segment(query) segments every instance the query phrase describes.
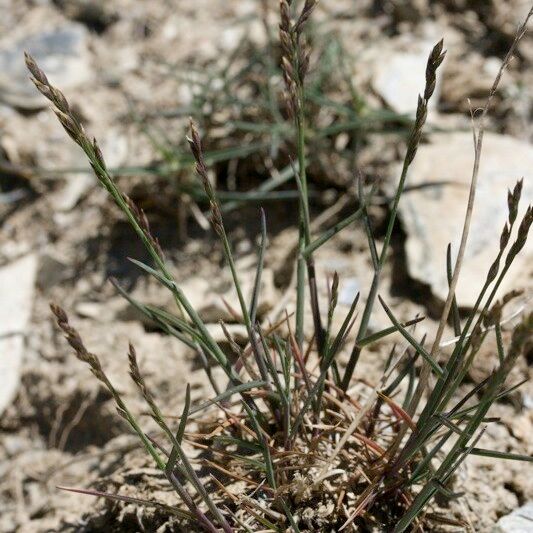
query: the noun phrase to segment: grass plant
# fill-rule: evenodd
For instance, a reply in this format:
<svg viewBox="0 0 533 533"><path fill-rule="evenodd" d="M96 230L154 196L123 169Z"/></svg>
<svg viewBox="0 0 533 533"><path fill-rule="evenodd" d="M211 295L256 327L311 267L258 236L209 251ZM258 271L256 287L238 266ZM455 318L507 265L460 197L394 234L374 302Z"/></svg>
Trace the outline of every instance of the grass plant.
<svg viewBox="0 0 533 533"><path fill-rule="evenodd" d="M533 209L529 205L520 221L518 215L523 185L520 180L508 195L508 218L501 232L499 253L488 270L477 302L464 321L460 315L455 293L471 219L483 139L483 120L489 111L490 97L474 135L476 159L460 250L454 265L450 247L447 257L449 292L435 339L417 339L414 327L423 317L401 322L379 292L402 195L419 145L444 52L442 41L436 44L427 61L426 84L418 103L396 192L390 207L384 241L375 240L365 201L372 193L358 180L360 203L354 213L322 234L312 235L306 170L309 151L307 144L306 83L310 55L304 33L318 0L280 1L280 35L285 107L295 138L293 172L299 196L299 231L295 314L273 325L258 323L257 313L267 238L265 213L260 213L261 226L254 289L250 302L245 299L224 221L224 212L208 174L208 161L197 126L192 121L188 140L196 172L209 205L210 221L230 270L248 340L244 347L237 344L222 324L238 362L230 361L170 273L163 253L144 213L118 188L96 140L89 137L65 98L28 54L25 60L37 88L48 100L68 135L83 149L99 181L120 208L151 256L152 265L133 261L145 274L152 276L172 293L176 303L176 314L138 302L117 287L126 298L164 330L219 365L227 377L227 388L210 378L215 396L198 405L192 405L189 390L182 391L185 403L176 428L172 417L165 416L139 367L135 347L129 346L129 371L161 432L157 437L150 436L108 378L97 356L90 352L60 306L51 305L58 324L76 354L114 398L119 415L125 419L179 498L175 506L89 489L68 489L141 506L154 507L180 519L185 527L213 532L304 531L421 531L440 523L462 527L462 521L435 509L434 495L454 499L453 475L470 454L499 459L529 461L533 458L477 446L488 423L490 406L517 387L506 382L513 367L532 337L533 315L525 313L506 346L501 327L501 311L514 294L496 300L498 287L526 242L533 219ZM347 225L361 222L367 234L374 275L359 319L360 295L356 296L338 331L333 331L333 317L337 311L339 277L333 276L328 301L319 302L314 258L322 245ZM393 349L380 383L360 388L356 398L353 387L358 383L357 364L363 350L397 332L405 338L407 349ZM495 336L499 363L483 382L469 386L466 377L478 351L490 334ZM369 322L378 301L388 316L392 325L382 331L370 332ZM450 318L457 338L449 355L440 350L442 334ZM337 360L357 323L357 331L347 366L343 369ZM532 11L519 32L495 82L491 97L531 17ZM202 472L194 465L187 451L192 445L201 449ZM313 335L306 337L306 305L311 310ZM217 431L197 436L215 419Z"/></svg>

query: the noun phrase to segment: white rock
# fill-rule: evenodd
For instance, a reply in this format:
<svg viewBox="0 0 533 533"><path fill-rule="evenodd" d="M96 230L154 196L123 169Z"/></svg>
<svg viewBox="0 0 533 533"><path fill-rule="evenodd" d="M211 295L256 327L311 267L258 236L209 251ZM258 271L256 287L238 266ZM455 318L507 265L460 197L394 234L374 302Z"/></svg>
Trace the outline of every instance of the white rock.
<svg viewBox="0 0 533 533"><path fill-rule="evenodd" d="M15 396L18 388L24 348L24 336L27 332L28 324L30 319L33 301L34 286L37 268L37 256L32 254L15 261L0 269L0 291L2 302L0 309L0 414L9 405Z"/></svg>
<svg viewBox="0 0 533 533"><path fill-rule="evenodd" d="M0 43L0 95L2 100L14 106L32 110L45 107L47 101L36 90L28 79L29 75L24 62L24 51L28 51L36 60L39 65L46 73L51 82L63 90L77 86L88 81L91 76L87 44L88 38L88 32L85 27L77 23L70 23L55 29L50 29L24 36L16 41L5 37Z"/></svg>
<svg viewBox="0 0 533 533"><path fill-rule="evenodd" d="M125 318L130 319L132 313L129 304L120 296L112 298L108 298L105 302L85 301L78 302L75 306L76 313L81 317L90 319L105 323L106 322L110 323L117 318ZM126 308L130 312L127 314ZM138 315L133 316L138 317Z"/></svg>
<svg viewBox="0 0 533 533"><path fill-rule="evenodd" d="M448 290L446 275L446 246L451 242L454 255L458 251L467 203L474 156L472 135L467 133L433 135L429 144L421 146L410 170L407 181L409 186L424 185L420 188L405 193L400 203L400 213L407 235L406 245L408 270L411 277L430 285L435 295L444 300ZM470 306L475 302L486 276L488 270L498 252L500 235L508 215L507 202L507 188L513 188L518 179L524 177L524 187L517 227L526 208L533 200L533 146L510 137L494 134L486 134L480 168L478 186L469 239L457 291L459 305ZM516 286L516 282L530 266L533 252L533 239L530 239L510 270L500 290L500 294Z"/></svg>
<svg viewBox="0 0 533 533"><path fill-rule="evenodd" d="M425 84L425 74L428 57L435 43L427 41L420 43L410 51L391 52L383 53L377 65L377 71L372 82L373 88L393 110L403 114L415 113L417 104L417 95L423 92ZM441 77L438 77L435 93L430 102L429 107L434 108L439 99Z"/></svg>
<svg viewBox="0 0 533 533"><path fill-rule="evenodd" d="M527 504L515 510L510 514L501 518L497 523L492 533L531 533L533 530L533 502L528 502Z"/></svg>
<svg viewBox="0 0 533 533"><path fill-rule="evenodd" d="M51 197L51 201L55 210L64 212L72 210L96 183L96 180L92 174L88 173L69 173L66 179L65 186L58 191Z"/></svg>
<svg viewBox="0 0 533 533"><path fill-rule="evenodd" d="M338 302L342 305L349 307L351 306L356 296L361 290L360 282L357 278L351 277L341 281Z"/></svg>
<svg viewBox="0 0 533 533"><path fill-rule="evenodd" d="M530 395L526 393L523 397L523 404L525 408L529 410L533 410L533 396Z"/></svg>
<svg viewBox="0 0 533 533"><path fill-rule="evenodd" d="M78 315L85 318L96 319L100 318L105 308L101 303L97 302L80 302L75 306L75 310Z"/></svg>

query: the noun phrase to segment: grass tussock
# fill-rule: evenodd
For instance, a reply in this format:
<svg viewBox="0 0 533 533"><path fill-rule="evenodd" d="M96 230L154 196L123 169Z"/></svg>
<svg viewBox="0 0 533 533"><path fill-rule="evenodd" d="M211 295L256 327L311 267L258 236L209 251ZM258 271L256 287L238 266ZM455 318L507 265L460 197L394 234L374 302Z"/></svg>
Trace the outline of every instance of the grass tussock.
<svg viewBox="0 0 533 533"><path fill-rule="evenodd" d="M153 264L133 263L171 291L176 303L176 314L134 300L117 285L122 295L163 329L220 366L228 379L224 385L215 381L206 366L214 396L199 405L191 405L189 388L184 393L184 407L177 425L172 417L165 416L139 367L134 346L128 350L129 372L160 430L159 436L148 435L108 378L97 356L89 351L61 308L51 305L57 322L78 358L89 365L92 373L113 396L119 415L126 420L180 499L175 506L87 489L70 489L142 506L155 507L181 520L186 527L214 532L302 531L342 531L346 530L419 531L440 523L461 527L463 522L436 510L432 502L438 493L441 499L455 499L454 474L470 454L502 459L531 461L531 458L478 447L479 440L490 421L489 408L521 384L507 384L508 375L531 337L533 315L525 315L506 346L500 325L503 307L515 294L496 300L497 291L510 266L525 245L533 219L531 205L521 220L517 219L523 184L520 180L508 195L508 218L501 232L499 253L488 270L476 304L464 321L460 318L455 292L470 226L483 140L483 121L490 107L490 98L482 113L479 128L475 130L476 160L462 238L455 264L449 247L446 265L450 288L437 333L433 339L417 339L413 328L422 318L401 322L380 295L380 283L410 165L416 156L444 52L442 41L436 44L427 61L426 84L418 104L383 242L375 241L365 201L372 193L358 177L359 205L352 215L320 235L312 235L307 178L306 113L306 83L310 53L304 34L318 0L307 0L299 6L288 0L280 0L280 34L285 111L293 126L295 153L291 163L299 197L299 232L295 313L274 324L258 323L257 313L266 243L267 220L262 212L254 290L250 302L245 299L224 222L223 211L211 182L201 136L192 121L188 140L198 177L208 200L212 228L221 243L240 306L234 313L246 327L248 343L240 347L221 323L237 362L232 362L218 344L171 275L162 250L142 210L117 187L96 140L89 137L66 99L29 55L25 60L37 88L50 102L66 133L84 150L101 185L109 192L150 254ZM351 223L361 223L367 232L374 274L363 306L357 294L338 332L332 326L337 307L339 278L334 276L327 301L319 302L314 257L330 238ZM352 388L360 382L356 366L363 349L397 332L405 339L406 349L393 349L380 382L356 397ZM483 343L494 334L500 363L483 382L469 386L465 377ZM377 304L383 307L392 325L372 334L368 323ZM444 355L440 349L443 332L450 319L457 339L450 353ZM346 368L342 368L337 359L357 323L356 333ZM494 84L492 96L528 21L521 28ZM313 336L305 336L306 305L311 308ZM201 451L193 460L186 451L192 447Z"/></svg>

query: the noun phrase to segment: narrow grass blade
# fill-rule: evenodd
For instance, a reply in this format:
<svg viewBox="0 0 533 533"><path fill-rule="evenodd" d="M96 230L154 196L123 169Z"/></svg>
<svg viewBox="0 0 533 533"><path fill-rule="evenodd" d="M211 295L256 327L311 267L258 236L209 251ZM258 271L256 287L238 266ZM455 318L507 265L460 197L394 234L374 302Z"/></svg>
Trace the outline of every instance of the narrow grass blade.
<svg viewBox="0 0 533 533"><path fill-rule="evenodd" d="M276 533L281 533L281 530L274 524L263 516L257 512L251 509L247 504L253 505L254 507L263 512L266 511L261 507L254 501L246 497L244 501L244 505L248 513L254 517L260 524L267 528L267 531L272 531Z"/></svg>
<svg viewBox="0 0 533 533"><path fill-rule="evenodd" d="M529 378L526 378L515 385L498 394L495 401L501 400L510 394L529 381ZM475 410L479 407L479 403L456 412L450 413L449 418L460 418Z"/></svg>
<svg viewBox="0 0 533 533"><path fill-rule="evenodd" d="M357 341L357 345L362 348L363 347L369 345L378 341L389 335L400 330L395 326L382 330ZM425 319L425 317L418 317L400 325L404 328L417 324Z"/></svg>
<svg viewBox="0 0 533 533"><path fill-rule="evenodd" d="M469 453L472 455L508 460L513 460L527 462L533 462L533 456L494 451L478 448L472 448Z"/></svg>
<svg viewBox="0 0 533 533"><path fill-rule="evenodd" d="M394 401L384 394L378 391L377 393L380 398L390 407L394 414L399 420L403 420L411 429L411 430L416 431L416 426L412 419L401 407L397 405Z"/></svg>
<svg viewBox="0 0 533 533"><path fill-rule="evenodd" d="M461 333L461 326L460 315L455 294L452 299L451 308L454 330L455 336L459 336ZM451 251L451 244L448 244L447 249L447 275L448 285L450 286L452 282L453 276L452 258Z"/></svg>
<svg viewBox="0 0 533 533"><path fill-rule="evenodd" d="M168 324L171 320L167 320L169 316L163 314L159 315L160 310L146 306L132 297L118 284L117 280L110 278L110 281L123 298L124 298L134 307L150 319L157 323L164 331L173 335L191 348L195 350L195 343L188 337ZM173 321L178 318L171 315L167 314L171 316Z"/></svg>
<svg viewBox="0 0 533 533"><path fill-rule="evenodd" d="M394 316L392 312L380 295L378 298L388 316L398 330L404 337L421 355L429 364L436 374L440 377L444 377L444 372L442 369L434 359L398 321Z"/></svg>
<svg viewBox="0 0 533 533"><path fill-rule="evenodd" d="M450 410L449 415L453 415L457 413L470 399L474 397L488 385L492 381L494 373L489 375L489 376L475 386Z"/></svg>
<svg viewBox="0 0 533 533"><path fill-rule="evenodd" d="M253 426L258 439L256 444L260 447L265 463L267 480L270 486L275 491L277 487L274 466L272 460L268 443L267 443L256 417L252 410L247 404L243 402L243 406L250 418L252 425Z"/></svg>
<svg viewBox="0 0 533 533"><path fill-rule="evenodd" d="M450 420L444 416L442 415L436 415L436 417L442 424L455 433L459 435L460 435L464 434L460 427L455 424Z"/></svg>
<svg viewBox="0 0 533 533"><path fill-rule="evenodd" d="M232 437L228 435L222 435L213 438L217 443L222 443L226 445L233 445L243 450L257 454L262 454L263 449L257 442L253 442L242 439L236 437ZM266 471L265 463L261 463L260 471Z"/></svg>
<svg viewBox="0 0 533 533"><path fill-rule="evenodd" d="M321 373L316 382L310 390L308 395L303 405L295 419L292 425L290 433L290 439L294 438L302 422L306 412L315 400L315 399L320 392L328 372L334 362L334 358L350 326L352 317L355 311L359 298L359 292L355 297L349 312L345 319L343 324L335 340L332 345L328 350L326 357L321 368Z"/></svg>
<svg viewBox="0 0 533 533"><path fill-rule="evenodd" d="M353 321L352 320L360 297L360 293L357 293L353 300L349 310L338 333L333 342L328 350L327 361L329 362L335 355L338 351L353 325Z"/></svg>
<svg viewBox="0 0 533 533"><path fill-rule="evenodd" d="M415 389L416 371L414 364L409 366L408 379L408 385L407 389L402 406L404 409L408 409L408 408L411 403Z"/></svg>
<svg viewBox="0 0 533 533"><path fill-rule="evenodd" d="M179 509L174 506L170 506L156 501L121 495L111 493L92 489L86 489L61 486L56 486L57 489L69 492L104 498L110 500L139 505L142 507L151 507L159 509L163 511L181 518L190 520L193 519L193 515L185 511Z"/></svg>
<svg viewBox="0 0 533 533"><path fill-rule="evenodd" d="M272 376L273 381L280 398L287 404L287 397L284 389L279 378L278 372L272 359L268 345L262 330L258 326L258 331L261 342L265 356L265 360L271 376Z"/></svg>
<svg viewBox="0 0 533 533"><path fill-rule="evenodd" d="M128 258L129 261L148 274L152 276L164 286L172 291L176 289L176 284L158 271L140 261L133 258Z"/></svg>
<svg viewBox="0 0 533 533"><path fill-rule="evenodd" d="M229 388L223 392L211 399L195 407L192 407L189 412L189 416L197 413L203 411L213 405L227 400L236 394L242 395L242 393L249 391L253 389L261 389L266 386L266 382L258 380L242 384Z"/></svg>
<svg viewBox="0 0 533 533"><path fill-rule="evenodd" d="M257 263L257 267L251 301L249 315L250 313L250 320L253 328L256 321L256 316L261 284L261 279L264 263L264 257L266 245L267 235L265 212L262 208L260 211L261 217L261 241L259 247L259 254Z"/></svg>
<svg viewBox="0 0 533 533"><path fill-rule="evenodd" d="M159 281L173 293L180 305L182 305L185 311L197 329L199 337L209 352L222 368L234 385L240 384L242 382L235 372L221 348L215 341L195 309L191 305L175 282L160 274L150 267L141 262L131 258L130 261L137 265L140 269L155 277Z"/></svg>
<svg viewBox="0 0 533 533"><path fill-rule="evenodd" d="M409 358L407 362L404 366L398 373L396 377L386 388L384 392L387 396L391 396L403 380L411 371L414 367L415 363L419 356L419 352L415 352L414 356ZM404 403L405 406L405 400Z"/></svg>
<svg viewBox="0 0 533 533"><path fill-rule="evenodd" d="M418 464L411 475L409 482L410 484L418 483L424 476L428 474L428 470L431 464L431 461L442 448L452 435L454 431L450 430L441 437L437 443L424 457Z"/></svg>
<svg viewBox="0 0 533 533"><path fill-rule="evenodd" d="M377 250L376 241L373 233L369 215L368 214L367 205L364 201L362 206L363 210L363 223L367 238L374 271L377 271L379 268L379 255ZM362 199L364 198L363 183L363 175L361 171L358 171L357 177L358 197Z"/></svg>
<svg viewBox="0 0 533 533"><path fill-rule="evenodd" d="M187 384L185 402L181 417L180 422L175 438L177 443L181 445L185 431L188 418L189 414L190 404L190 386L191 385ZM172 473L176 462L178 457L178 452L177 447L173 445L167 462L166 469L167 474Z"/></svg>
<svg viewBox="0 0 533 533"><path fill-rule="evenodd" d="M181 445L185 431L190 409L191 398L190 389L190 384L187 384L186 391L184 407L181 415L180 422L176 436L176 441Z"/></svg>

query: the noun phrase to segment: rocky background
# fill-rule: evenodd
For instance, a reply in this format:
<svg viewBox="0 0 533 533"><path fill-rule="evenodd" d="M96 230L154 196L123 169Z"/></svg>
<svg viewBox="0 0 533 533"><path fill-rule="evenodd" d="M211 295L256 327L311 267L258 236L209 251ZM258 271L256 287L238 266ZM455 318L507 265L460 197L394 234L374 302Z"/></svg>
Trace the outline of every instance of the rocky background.
<svg viewBox="0 0 533 533"><path fill-rule="evenodd" d="M133 406L144 409L126 375L127 341L133 341L165 412L178 412L186 382L191 383L194 401L207 395L205 378L195 354L138 317L106 280L112 275L139 299L162 306L173 304L163 290L141 275L126 258L146 258L120 214L97 184L79 148L72 144L28 79L22 52L29 51L57 86L63 90L90 133L96 137L121 186L145 209L185 291L223 342L218 320L232 320L221 299L234 300L219 248L208 230L185 141L187 119L193 115L204 131L214 180L230 202L225 204L240 270L250 286L254 268L259 203L266 208L270 237L260 313L264 318L292 305L292 265L296 240L294 187L289 181L277 189L289 192L260 202L231 203L233 192L254 191L268 180L284 178L292 143L277 103L282 82L277 68L276 1L244 0L0 0L0 493L0 532L153 530L127 505L118 512L93 498L63 493L55 485L86 486L105 476L109 487L139 488L152 471L101 389L71 353L53 325L47 302L60 302ZM338 0L321 2L312 31L313 53L310 98L310 175L316 232L351 212L356 201L352 173L357 166L380 187L370 211L379 240L403 154L404 140L423 80L428 50L443 36L448 52L428 121L427 133L412 168L382 292L399 316L428 315L420 331L432 331L446 294L445 253L447 242L458 243L474 157L470 113L482 105L519 24L530 7L530 0ZM466 309L472 304L496 249L506 214L506 189L524 176L524 205L533 200L533 40L529 31L503 80L490 113L470 244L458 292L459 304ZM474 531L530 531L533 523L531 470L521 464L472 458L458 476L468 495L452 511L471 523ZM346 311L357 290L366 293L371 275L365 232L349 227L316 255L322 293L335 270L341 277L340 304ZM527 384L492 412L502 420L489 426L482 447L531 454L533 389ZM533 248L529 244L504 288L526 291L507 308L507 332L531 302ZM485 378L497 359L489 343L470 372L473 383ZM386 345L360 363L367 380L378 379ZM522 359L515 370L515 381L528 377L532 360ZM377 310L372 328L387 327L387 318ZM151 495L169 499L163 487L151 488ZM243 328L229 324L238 339Z"/></svg>

